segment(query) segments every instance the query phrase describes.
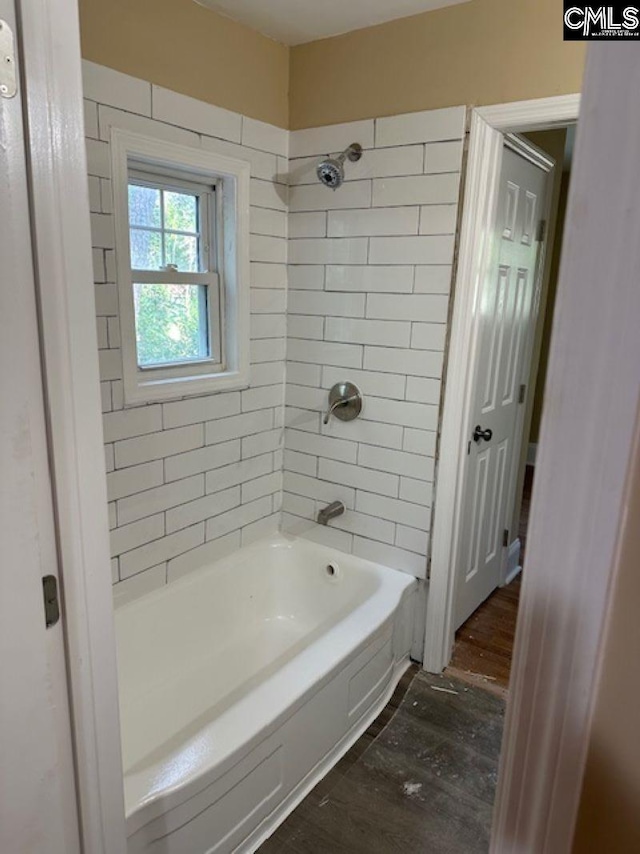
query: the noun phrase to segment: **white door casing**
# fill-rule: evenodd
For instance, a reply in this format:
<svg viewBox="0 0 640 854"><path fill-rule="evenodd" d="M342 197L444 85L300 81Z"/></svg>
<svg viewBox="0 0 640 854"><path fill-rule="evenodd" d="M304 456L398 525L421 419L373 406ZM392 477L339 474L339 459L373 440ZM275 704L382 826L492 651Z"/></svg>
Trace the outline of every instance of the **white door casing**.
<svg viewBox="0 0 640 854"><path fill-rule="evenodd" d="M536 317L543 255L539 224L546 215L546 203L551 187L552 162L512 136L503 152L496 211L488 267L477 296L478 342L468 428L466 483L461 524L461 540L458 555L454 617L454 628L459 627L502 581L504 558L503 533L512 514L514 476L520 451L522 426L520 388L527 375ZM477 440L473 438L476 427L480 427Z"/></svg>
<svg viewBox="0 0 640 854"><path fill-rule="evenodd" d="M25 122L26 148L29 153L30 193L44 375L58 547L64 602L64 627L73 721L73 734L82 850L91 854L125 854L126 842L109 548L106 487L92 268L78 12L77 0L17 0L23 53L19 63L27 118ZM56 851L47 845L30 851Z"/></svg>
<svg viewBox="0 0 640 854"><path fill-rule="evenodd" d="M0 607L0 645L2 649L0 712L0 846L2 852L46 852L50 854L73 854L80 851L63 630L61 622L46 628L41 577L58 574L55 526L48 455L27 185L27 169L20 88L14 98L0 98L0 316L4 320L0 343L0 536L2 548ZM12 0L0 0L0 17L18 36Z"/></svg>

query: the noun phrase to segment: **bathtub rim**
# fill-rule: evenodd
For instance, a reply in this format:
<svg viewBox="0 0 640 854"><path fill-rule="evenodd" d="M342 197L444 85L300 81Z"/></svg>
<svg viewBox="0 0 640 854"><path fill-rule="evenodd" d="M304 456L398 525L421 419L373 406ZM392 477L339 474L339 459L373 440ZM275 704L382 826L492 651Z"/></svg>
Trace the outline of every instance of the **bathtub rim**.
<svg viewBox="0 0 640 854"><path fill-rule="evenodd" d="M342 551L336 547L325 545L295 534L278 531L266 535L257 540L236 549L196 568L188 571L179 577L151 589L127 596L118 596L117 590L114 594L113 610L115 615L136 605L142 600L149 602L156 598L163 598L169 591L192 585L202 576L207 574L214 566L235 564L254 553L258 553L265 548L276 550L281 549L290 550L298 543L327 552L334 553L353 562L357 565L369 570L373 568L384 573L388 571L413 579L418 577L400 570Z"/></svg>

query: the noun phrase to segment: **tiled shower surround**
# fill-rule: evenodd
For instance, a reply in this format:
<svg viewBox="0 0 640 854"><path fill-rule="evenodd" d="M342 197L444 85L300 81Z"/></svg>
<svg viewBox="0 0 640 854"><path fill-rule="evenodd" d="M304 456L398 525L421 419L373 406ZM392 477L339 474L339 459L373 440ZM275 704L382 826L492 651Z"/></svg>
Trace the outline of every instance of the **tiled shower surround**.
<svg viewBox="0 0 640 854"><path fill-rule="evenodd" d="M455 233L465 109L453 108L290 133L91 63L84 63L85 109L97 316L114 584L118 595L136 595L173 579L280 527L420 576L425 576L439 399ZM251 163L251 373L249 389L124 408L108 142L111 125L245 159ZM356 382L364 396L363 413L357 421L320 423L330 386L341 379ZM365 148L361 162L347 165L346 183L336 193L317 183L314 170L320 156L338 153L354 140ZM348 510L324 529L313 522L319 508L339 498Z"/></svg>
<svg viewBox="0 0 640 854"><path fill-rule="evenodd" d="M292 132L290 141L289 256L286 417L283 529L295 532L424 578L431 511L435 450L461 168L465 110L461 107ZM325 427L319 411L326 407L329 388L342 379L358 385L365 401L360 418L346 423L333 418ZM360 162L346 164L346 182L335 193L318 183L314 171L320 157L343 150L353 141L365 149ZM312 524L319 508L338 498L348 510L324 529Z"/></svg>

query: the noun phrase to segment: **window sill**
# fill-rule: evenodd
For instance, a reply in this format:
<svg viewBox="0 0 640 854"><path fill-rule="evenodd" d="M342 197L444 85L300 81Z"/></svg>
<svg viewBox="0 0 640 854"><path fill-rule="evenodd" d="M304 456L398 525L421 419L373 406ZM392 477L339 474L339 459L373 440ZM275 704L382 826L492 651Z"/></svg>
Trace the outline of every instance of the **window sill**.
<svg viewBox="0 0 640 854"><path fill-rule="evenodd" d="M177 399L185 397L245 388L249 385L249 370L239 370L170 378L154 379L149 376L148 372L140 372L130 385L125 382L124 394L126 406L144 403Z"/></svg>

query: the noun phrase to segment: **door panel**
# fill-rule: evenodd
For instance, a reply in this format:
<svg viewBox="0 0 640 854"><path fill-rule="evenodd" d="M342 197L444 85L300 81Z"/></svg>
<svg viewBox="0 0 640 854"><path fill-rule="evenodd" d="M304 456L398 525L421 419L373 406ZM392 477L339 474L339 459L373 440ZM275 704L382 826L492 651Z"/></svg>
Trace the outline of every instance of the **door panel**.
<svg viewBox="0 0 640 854"><path fill-rule="evenodd" d="M479 333L469 436L465 493L455 602L454 625L458 628L501 581L504 551L503 532L510 514L511 480L520 449L518 407L527 345L533 331L534 293L540 244L536 238L540 213L544 209L549 173L509 148L504 148L496 220L487 275L479 300ZM491 431L491 438L473 441L475 426Z"/></svg>
<svg viewBox="0 0 640 854"><path fill-rule="evenodd" d="M515 282L512 295L512 309L510 313L510 319L508 337L509 341L506 356L506 366L502 402L502 406L508 406L515 402L517 385L516 380L520 377L519 364L522 352L522 339L524 316L532 296L529 292L529 287L531 280L528 269L520 269L516 271Z"/></svg>
<svg viewBox="0 0 640 854"><path fill-rule="evenodd" d="M509 287L509 278L510 272L508 268L501 266L497 272L497 281L492 309L486 324L485 333L490 339L489 353L486 359L486 377L484 398L481 408L482 415L487 415L495 410L500 367L500 362L503 344L506 304Z"/></svg>
<svg viewBox="0 0 640 854"><path fill-rule="evenodd" d="M493 560L500 550L502 537L502 522L506 489L506 479L508 455L510 448L509 439L505 439L498 447L496 453L495 474L492 494L493 498L489 509L491 516L491 521L489 525L487 550L485 558L485 565Z"/></svg>
<svg viewBox="0 0 640 854"><path fill-rule="evenodd" d="M75 787L62 622L46 629L43 602L42 576L58 574L54 518L47 443L27 188L27 174L20 93L12 99L0 98L0 316L4 321L0 340L0 540L3 549L0 567L0 757L0 851L12 854L75 854L79 849ZM17 34L13 5L6 0L0 0L0 15Z"/></svg>
<svg viewBox="0 0 640 854"><path fill-rule="evenodd" d="M471 581L478 573L481 563L482 523L487 497L487 487L491 450L487 450L478 455L475 471L475 484L473 498L473 505L479 509L477 513L473 514L471 534L469 538L469 558L465 578L467 582Z"/></svg>

